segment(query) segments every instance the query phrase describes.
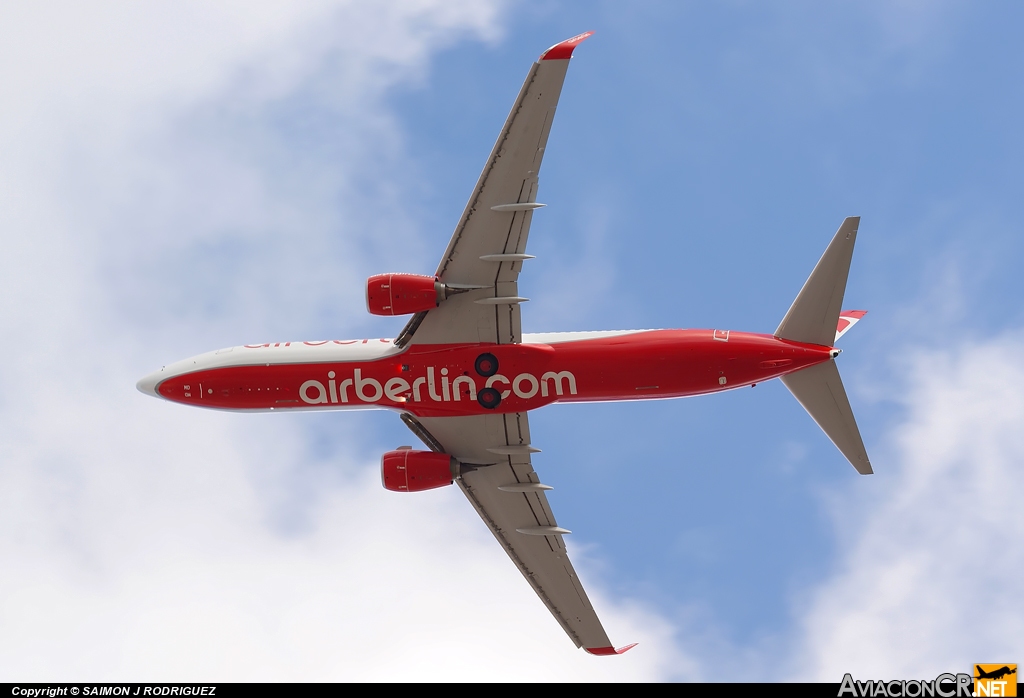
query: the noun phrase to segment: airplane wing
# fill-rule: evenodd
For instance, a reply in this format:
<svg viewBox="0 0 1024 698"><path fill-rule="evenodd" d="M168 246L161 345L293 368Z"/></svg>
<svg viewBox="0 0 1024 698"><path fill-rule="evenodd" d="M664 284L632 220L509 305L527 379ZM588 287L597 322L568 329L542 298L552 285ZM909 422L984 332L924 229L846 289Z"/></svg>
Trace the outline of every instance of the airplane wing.
<svg viewBox="0 0 1024 698"><path fill-rule="evenodd" d="M587 32L556 45L544 53L533 65L502 129L438 267L436 276L450 288L462 292L450 297L438 308L415 315L395 341L400 347L408 343L453 343L470 342L517 343L521 341L520 302L517 280L523 261L529 258L525 251L533 210L543 205L536 202L539 170L570 58L575 47L593 33Z"/></svg>
<svg viewBox="0 0 1024 698"><path fill-rule="evenodd" d="M469 464L457 482L492 533L517 567L575 644L593 654L604 655L622 653L633 645L616 650L612 645L567 555L562 535L570 532L558 526L546 497L545 490L531 464L531 451L527 413L510 413L457 417L420 418L413 420L429 432L426 445L453 455L463 464Z"/></svg>
<svg viewBox="0 0 1024 698"><path fill-rule="evenodd" d="M435 275L454 292L438 308L416 314L396 340L396 344L520 343L522 336L517 281L523 262L533 210L542 205L536 203L538 174L570 57L576 45L591 35L588 31L550 48L533 64L443 256ZM532 467L528 420L525 413L419 418L403 413L403 421L433 450L450 454L463 464L463 471L456 481L507 554L576 645L593 654L617 654L630 648L614 649L566 553L563 535L570 532L557 526L543 487Z"/></svg>

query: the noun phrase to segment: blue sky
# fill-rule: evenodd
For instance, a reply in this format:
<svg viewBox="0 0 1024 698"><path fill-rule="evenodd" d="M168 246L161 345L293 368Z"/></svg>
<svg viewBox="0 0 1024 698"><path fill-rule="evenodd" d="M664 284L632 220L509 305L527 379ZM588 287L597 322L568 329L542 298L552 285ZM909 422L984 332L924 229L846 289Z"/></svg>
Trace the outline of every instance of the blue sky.
<svg viewBox="0 0 1024 698"><path fill-rule="evenodd" d="M11 343L0 376L1 573L0 636L28 638L19 646L0 644L0 676L38 678L480 678L749 679L920 676L1020 655L1020 612L977 611L991 603L1019 610L1023 521L1010 496L1022 483L1023 303L1017 270L1023 246L1017 206L1022 183L1020 8L1011 4L401 3L379 6L310 2L286 9L268 5L154 5L142 12L114 3L89 11L52 4L66 22L49 24L45 10L10 15L0 64L6 79L0 229L7 244L0 325ZM392 414L228 415L183 410L134 393L134 380L161 364L217 347L270 340L392 336L402 323L366 315L361 286L374 272L432 272L531 62L547 46L586 29L597 33L575 51L546 153L529 251L536 256L520 279L527 332L686 326L772 332L844 216L863 216L845 305L871 312L843 341L840 367L877 474L860 478L778 382L701 399L548 407L530 417L538 472L556 488L551 503L614 641L643 644L614 663L578 656L456 492L440 491L407 498L379 490L378 455L413 438ZM403 674L389 665L396 648L421 651L432 647ZM453 650L472 659L460 674L440 661ZM64 625L60 642L34 631L45 619ZM84 655L73 649L100 626Z"/></svg>

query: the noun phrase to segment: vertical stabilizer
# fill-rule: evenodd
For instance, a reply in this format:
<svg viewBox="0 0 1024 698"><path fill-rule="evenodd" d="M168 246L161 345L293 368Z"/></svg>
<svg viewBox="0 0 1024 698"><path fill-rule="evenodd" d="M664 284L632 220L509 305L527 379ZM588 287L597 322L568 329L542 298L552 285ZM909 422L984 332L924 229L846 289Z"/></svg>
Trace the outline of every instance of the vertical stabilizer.
<svg viewBox="0 0 1024 698"><path fill-rule="evenodd" d="M825 346L833 346L842 305L859 224L860 217L848 217L844 221L809 277L776 331L775 336L783 339Z"/></svg>
<svg viewBox="0 0 1024 698"><path fill-rule="evenodd" d="M830 360L784 376L780 379L820 427L859 473L870 475L873 471L838 370L834 360Z"/></svg>

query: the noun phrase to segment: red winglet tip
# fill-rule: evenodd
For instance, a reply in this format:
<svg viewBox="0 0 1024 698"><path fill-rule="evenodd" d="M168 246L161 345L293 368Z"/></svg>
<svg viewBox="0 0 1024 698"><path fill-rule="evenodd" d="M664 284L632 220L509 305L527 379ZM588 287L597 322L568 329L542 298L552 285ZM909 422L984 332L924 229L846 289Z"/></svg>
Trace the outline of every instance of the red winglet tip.
<svg viewBox="0 0 1024 698"><path fill-rule="evenodd" d="M639 643L633 643L617 649L611 646L594 648L584 648L586 652L596 656L604 656L619 655L624 653L636 646Z"/></svg>
<svg viewBox="0 0 1024 698"><path fill-rule="evenodd" d="M859 319L864 317L869 311L863 310L845 310L840 312L840 316L853 317Z"/></svg>
<svg viewBox="0 0 1024 698"><path fill-rule="evenodd" d="M592 31L588 31L561 42L553 46L543 53L538 60L547 60L570 59L576 46L595 33Z"/></svg>

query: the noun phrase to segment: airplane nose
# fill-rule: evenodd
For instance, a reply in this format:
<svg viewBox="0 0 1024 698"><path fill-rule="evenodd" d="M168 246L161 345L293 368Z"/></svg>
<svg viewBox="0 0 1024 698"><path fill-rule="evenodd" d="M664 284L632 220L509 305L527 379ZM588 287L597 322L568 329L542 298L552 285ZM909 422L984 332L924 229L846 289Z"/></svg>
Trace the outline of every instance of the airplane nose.
<svg viewBox="0 0 1024 698"><path fill-rule="evenodd" d="M137 389L142 393L156 397L160 397L156 390L156 386L167 377L164 368L150 374L139 380L136 385Z"/></svg>

